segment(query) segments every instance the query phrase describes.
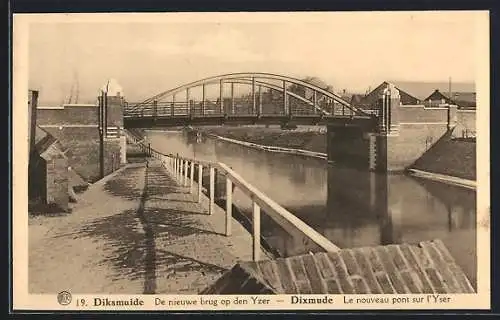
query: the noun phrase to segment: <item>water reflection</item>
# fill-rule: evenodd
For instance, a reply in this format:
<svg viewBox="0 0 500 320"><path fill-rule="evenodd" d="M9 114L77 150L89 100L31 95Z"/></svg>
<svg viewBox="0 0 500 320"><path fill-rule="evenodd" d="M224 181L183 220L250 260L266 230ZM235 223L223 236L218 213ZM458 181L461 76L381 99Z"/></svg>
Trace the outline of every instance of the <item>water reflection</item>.
<svg viewBox="0 0 500 320"><path fill-rule="evenodd" d="M225 142L208 139L198 143L180 134L156 132L150 132L148 136L153 147L165 152L172 152L191 157L224 162L229 165L248 181L340 247L354 247L407 242L412 243L438 238L445 243L456 260L474 283L476 278L476 195L474 191L401 175L384 175L330 166L322 160L256 150ZM315 245L301 238L292 237L263 213L262 218L262 232L268 242L284 257L319 250ZM250 215L252 206L251 200L236 189L233 196L233 201L243 213Z"/></svg>

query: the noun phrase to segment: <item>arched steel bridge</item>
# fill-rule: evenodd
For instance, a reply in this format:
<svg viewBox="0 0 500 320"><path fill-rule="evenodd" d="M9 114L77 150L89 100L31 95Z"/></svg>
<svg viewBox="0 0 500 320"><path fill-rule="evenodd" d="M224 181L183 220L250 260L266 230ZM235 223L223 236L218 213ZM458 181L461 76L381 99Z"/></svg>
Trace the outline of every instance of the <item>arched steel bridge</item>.
<svg viewBox="0 0 500 320"><path fill-rule="evenodd" d="M158 94L139 103L126 103L124 110L124 125L128 128L139 128L189 125L240 124L284 124L288 123L301 124L367 124L372 125L376 121L375 116L353 106L338 95L322 88L296 78L270 73L246 72L220 75L198 80ZM206 95L206 88L210 85L215 85L219 87L217 99L209 100ZM234 85L247 85L250 89L247 95L235 97ZM191 97L191 90L198 87L202 90L201 97L198 101ZM230 85L230 93L229 98L224 90L226 85Z"/></svg>

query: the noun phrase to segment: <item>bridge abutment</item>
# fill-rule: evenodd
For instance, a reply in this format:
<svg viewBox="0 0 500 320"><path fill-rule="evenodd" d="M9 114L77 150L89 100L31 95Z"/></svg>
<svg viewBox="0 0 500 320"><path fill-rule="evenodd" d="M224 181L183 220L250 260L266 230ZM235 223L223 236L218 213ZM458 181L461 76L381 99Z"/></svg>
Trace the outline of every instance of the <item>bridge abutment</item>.
<svg viewBox="0 0 500 320"><path fill-rule="evenodd" d="M446 137L449 132L453 131L457 122L457 106L449 105L427 109L424 105L401 105L399 89L390 84L382 91L376 105L378 116L378 123L376 127L371 128L340 126L328 126L327 137L328 145L328 161L334 164L364 170L382 172L402 172L410 166L441 138Z"/></svg>

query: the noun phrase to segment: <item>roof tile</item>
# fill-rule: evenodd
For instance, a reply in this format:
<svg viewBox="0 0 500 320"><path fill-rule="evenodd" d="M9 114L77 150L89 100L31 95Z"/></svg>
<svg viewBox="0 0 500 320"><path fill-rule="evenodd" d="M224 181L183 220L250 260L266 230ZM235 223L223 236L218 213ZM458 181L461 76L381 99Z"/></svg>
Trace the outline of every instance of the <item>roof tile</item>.
<svg viewBox="0 0 500 320"><path fill-rule="evenodd" d="M434 290L433 291L437 293L446 293L448 292L448 288L444 281L436 269L432 268L426 268L426 270L425 271L428 277L429 278Z"/></svg>
<svg viewBox="0 0 500 320"><path fill-rule="evenodd" d="M409 289L408 289L396 268L389 254L386 249L386 247L381 246L376 248L376 251L381 260L388 275L397 293L410 293Z"/></svg>
<svg viewBox="0 0 500 320"><path fill-rule="evenodd" d="M425 272L425 268L422 268L421 264L412 251L410 246L406 244L401 245L401 250L403 254L408 262L413 268L421 283L421 289L422 293L432 293L433 291L432 286Z"/></svg>
<svg viewBox="0 0 500 320"><path fill-rule="evenodd" d="M460 286L462 294L463 293L470 293L474 292L474 288L472 286L470 282L465 275L461 270L458 265L454 263L450 265L450 269L453 274L455 275L458 282Z"/></svg>
<svg viewBox="0 0 500 320"><path fill-rule="evenodd" d="M288 259L281 258L277 258L276 261L278 272L284 292L291 293L297 293L297 289L295 285L295 280L291 271L288 263Z"/></svg>
<svg viewBox="0 0 500 320"><path fill-rule="evenodd" d="M351 294L355 293L354 288L349 276L346 266L339 253L335 252L327 254L337 275L337 279L339 282L342 292L346 294Z"/></svg>
<svg viewBox="0 0 500 320"><path fill-rule="evenodd" d="M269 260L265 260L258 264L258 268L260 272L263 276L268 282L270 286L276 290L281 292L283 289L281 285L279 276L276 264L273 261Z"/></svg>
<svg viewBox="0 0 500 320"><path fill-rule="evenodd" d="M354 288L355 293L358 294L364 294L371 293L369 288L364 279L360 276L353 276L351 278Z"/></svg>
<svg viewBox="0 0 500 320"><path fill-rule="evenodd" d="M341 287L339 283L336 279L330 279L325 281L327 287L328 293L333 294L339 294L344 293L341 288Z"/></svg>
<svg viewBox="0 0 500 320"><path fill-rule="evenodd" d="M348 274L351 276L361 275L361 270L354 256L353 251L349 249L344 249L346 250L342 250L340 254L346 266Z"/></svg>
<svg viewBox="0 0 500 320"><path fill-rule="evenodd" d="M309 281L306 271L304 267L302 258L303 257L299 256L289 258L290 268L295 278L295 281L299 290L299 293L305 294L312 293L311 287Z"/></svg>
<svg viewBox="0 0 500 320"><path fill-rule="evenodd" d="M422 293L423 286L421 281L418 278L418 277L415 272L410 270L408 270L400 272L402 278L409 289L411 293Z"/></svg>
<svg viewBox="0 0 500 320"><path fill-rule="evenodd" d="M436 249L432 243L424 242L420 244L428 254L431 259L434 263L435 267L440 273L444 281L448 287L450 293L456 293L460 292L460 288L458 283L453 275L449 269L448 264L444 260L440 253Z"/></svg>
<svg viewBox="0 0 500 320"><path fill-rule="evenodd" d="M376 278L371 265L367 257L366 250L363 249L365 248L361 248L353 251L360 268L362 276L365 278L370 288L372 293L383 293L382 289Z"/></svg>
<svg viewBox="0 0 500 320"><path fill-rule="evenodd" d="M328 291L325 282L321 277L318 267L313 255L305 255L303 258L303 262L307 275L308 279L309 279L312 292L319 293L327 293Z"/></svg>
<svg viewBox="0 0 500 320"><path fill-rule="evenodd" d="M211 287L203 291L204 294L230 294L245 293L250 294L267 293L286 294L303 293L332 293L357 294L370 293L469 293L474 292L473 287L440 240L423 242L418 245L412 245L408 244L346 249L335 252L310 254L273 260L266 260L257 262L243 262L238 264L230 271L225 274Z"/></svg>
<svg viewBox="0 0 500 320"><path fill-rule="evenodd" d="M387 274L385 273L377 273L375 276L382 289L382 292L385 294L390 294L397 293L397 292Z"/></svg>
<svg viewBox="0 0 500 320"><path fill-rule="evenodd" d="M335 279L336 277L336 273L333 268L333 266L328 258L327 254L323 252L321 252L314 255L315 259L321 275L324 279Z"/></svg>

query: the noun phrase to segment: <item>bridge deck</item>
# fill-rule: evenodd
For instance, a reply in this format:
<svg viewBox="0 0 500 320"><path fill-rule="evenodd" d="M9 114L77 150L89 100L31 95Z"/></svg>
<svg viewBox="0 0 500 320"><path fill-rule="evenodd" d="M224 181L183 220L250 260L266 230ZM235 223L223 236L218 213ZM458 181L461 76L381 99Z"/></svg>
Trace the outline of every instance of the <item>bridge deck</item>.
<svg viewBox="0 0 500 320"><path fill-rule="evenodd" d="M347 116L296 115L292 116L276 115L263 115L259 116L255 115L222 115L218 114L216 115L193 116L187 115L165 116L160 116L154 117L150 116L138 117L132 116L124 117L124 124L125 128L141 128L164 127L176 126L199 125L221 125L226 124L230 125L251 124L269 124L274 125L287 124L310 125L324 125L357 126L369 128L375 128L377 123L375 118L368 116L359 116L353 117Z"/></svg>
<svg viewBox="0 0 500 320"><path fill-rule="evenodd" d="M234 221L231 237L224 236L224 211L216 207L212 215L207 215L208 199L202 196L202 203L197 203L197 194L190 194L187 187L182 187L154 160L147 169L143 164L135 164L101 183L95 185L82 195L70 216L32 219L30 224L29 265L30 293L55 293L65 290L75 293L119 293L126 294L159 293L195 294L208 286L239 261L252 259L252 237L238 222Z"/></svg>

